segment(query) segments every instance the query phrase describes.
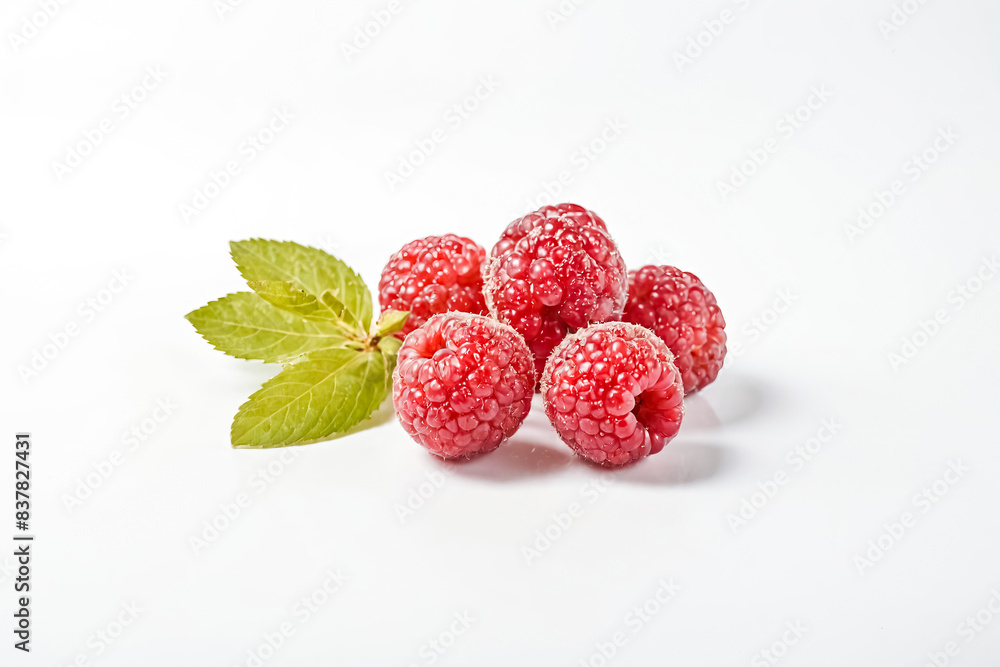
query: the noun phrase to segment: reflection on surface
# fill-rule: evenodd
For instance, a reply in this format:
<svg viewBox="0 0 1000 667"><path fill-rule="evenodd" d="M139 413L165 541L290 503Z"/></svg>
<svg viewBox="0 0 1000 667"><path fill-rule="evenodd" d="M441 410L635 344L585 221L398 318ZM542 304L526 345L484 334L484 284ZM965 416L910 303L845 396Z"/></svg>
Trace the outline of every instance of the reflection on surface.
<svg viewBox="0 0 1000 667"><path fill-rule="evenodd" d="M715 420L714 426L720 425L727 426L757 415L772 404L776 398L755 378L741 375L727 375L700 392L686 399L686 406L700 421L707 418L702 414L707 410ZM685 414L685 422L689 415Z"/></svg>
<svg viewBox="0 0 1000 667"><path fill-rule="evenodd" d="M574 457L570 449L562 444L543 444L537 439L524 436L519 431L512 439L504 443L495 451L481 456L469 461L441 462L453 472L460 475L495 481L507 481L532 476L549 474L567 466Z"/></svg>
<svg viewBox="0 0 1000 667"><path fill-rule="evenodd" d="M667 486L689 484L709 479L718 474L731 464L734 457L733 451L726 447L714 444L675 441L670 443L659 453L641 460L634 465L622 469L618 479L625 483L634 483Z"/></svg>

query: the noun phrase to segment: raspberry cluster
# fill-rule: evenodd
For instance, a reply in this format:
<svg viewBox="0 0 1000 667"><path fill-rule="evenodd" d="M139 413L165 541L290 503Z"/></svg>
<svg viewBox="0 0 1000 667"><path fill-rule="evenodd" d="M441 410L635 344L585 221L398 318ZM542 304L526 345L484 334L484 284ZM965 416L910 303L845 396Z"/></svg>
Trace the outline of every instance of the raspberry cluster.
<svg viewBox="0 0 1000 667"><path fill-rule="evenodd" d="M540 387L545 412L560 438L584 459L605 466L622 466L659 451L678 433L684 412L683 397L715 381L726 355L725 322L714 296L695 275L669 266L646 266L629 273L603 219L575 203L543 207L509 224L487 258L484 250L471 240L450 234L410 242L391 258L380 278L379 299L382 310L410 310L394 374L393 401L400 424L419 443L441 458L470 458L493 450L517 431L528 413L534 389Z"/></svg>

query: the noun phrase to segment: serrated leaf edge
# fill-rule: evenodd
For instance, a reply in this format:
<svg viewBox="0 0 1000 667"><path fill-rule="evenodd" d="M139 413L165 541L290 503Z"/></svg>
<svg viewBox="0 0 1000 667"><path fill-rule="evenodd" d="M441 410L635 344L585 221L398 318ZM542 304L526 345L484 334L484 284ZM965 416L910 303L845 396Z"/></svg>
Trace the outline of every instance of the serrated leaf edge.
<svg viewBox="0 0 1000 667"><path fill-rule="evenodd" d="M236 444L234 432L237 420L244 410L260 396L262 392L284 372L295 364L288 364L278 374L264 382L240 407L234 416L230 431L230 438L233 449L273 449L291 446L298 446L326 441L349 431L356 426L369 419L381 406L392 392L392 378L396 360L395 354L390 358L380 349L374 350L358 351L358 354L372 353L372 360L376 355L383 360L384 374L385 379L379 388L383 396L371 410L352 421L344 428L332 431L315 439L298 440L279 444L258 445L246 443ZM312 385L314 387L327 381L331 376L347 367L345 363L335 371L331 371L324 379ZM356 409L361 396L360 391L356 396L352 411ZM367 382L371 374L367 371L361 383ZM305 360L311 355L308 353L300 356L300 360ZM371 366L370 361L367 366Z"/></svg>
<svg viewBox="0 0 1000 667"><path fill-rule="evenodd" d="M370 301L371 291L359 273L343 260L322 249L292 241L269 239L258 237L252 237L238 241L230 241L230 255L237 267L240 274L248 283L252 282L245 273L245 267L236 259L235 250L237 245L247 243L268 243L291 246L315 251L326 255L339 262L368 295ZM276 274L285 275L284 282L297 283L295 277L287 274L265 257L252 251L252 245L241 246L244 250L258 259L261 263L269 265L274 268ZM350 311L363 329L367 326L361 319L360 314ZM323 290L330 293L341 302L340 294L335 294L332 290ZM314 295L319 299L322 295Z"/></svg>
<svg viewBox="0 0 1000 667"><path fill-rule="evenodd" d="M270 361L238 355L215 344L205 335L200 331L191 318L195 313L239 294L247 294L256 296L264 303L273 308L278 308L260 297L254 292L241 292L229 292L222 297L208 302L184 315L185 319L192 325L198 335L206 341L214 349L228 356L245 361L265 363L278 363L284 365L289 365L312 352L345 347L352 341L345 339L331 345L295 355L287 358ZM261 330L277 333L286 333L278 330L260 327ZM328 335L316 336L309 334L298 334L307 337L328 338ZM235 326L242 324L234 322L226 322Z"/></svg>

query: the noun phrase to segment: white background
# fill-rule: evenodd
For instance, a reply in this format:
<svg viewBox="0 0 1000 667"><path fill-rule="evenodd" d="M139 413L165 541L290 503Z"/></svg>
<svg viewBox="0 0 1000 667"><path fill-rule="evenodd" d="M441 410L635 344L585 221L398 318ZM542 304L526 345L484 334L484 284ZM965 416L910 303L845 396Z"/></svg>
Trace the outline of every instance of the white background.
<svg viewBox="0 0 1000 667"><path fill-rule="evenodd" d="M295 630L265 665L602 665L599 645L625 637L607 664L763 665L770 646L784 665L920 665L954 641L949 665L993 665L1000 654L1000 619L986 607L1000 586L998 399L1000 278L977 282L981 266L1000 251L997 190L1000 106L1000 6L984 1L905 3L913 15L895 14L891 0L657 2L589 0L560 16L557 2L407 0L358 54L343 50L389 1L248 0L222 15L211 0L148 3L78 0L45 19L36 0L8 0L0 11L0 233L4 305L3 452L11 460L15 428L34 433L34 650L28 657L11 649L12 557L1 549L3 664L242 665L287 620ZM465 465L442 465L406 437L386 405L369 430L293 452L233 451L228 444L230 418L275 368L225 357L196 335L183 314L243 285L228 255L228 240L259 236L327 247L357 268L372 286L389 254L418 236L456 231L490 247L506 223L546 197L564 171L559 199L582 203L604 217L629 266L668 262L697 273L718 296L734 349L716 383L691 399L681 435L662 452L624 471L600 493L600 471L577 460L551 431L538 402L521 431L499 451ZM394 190L384 176L440 126L446 139ZM240 493L253 502L203 550L190 543ZM250 160L240 146L282 107L295 118ZM241 171L195 216L181 213L231 159ZM338 570L349 580L304 622L294 609ZM781 471L788 481L735 531L730 516ZM817 435L825 418L840 425L819 453L797 468L785 456ZM902 188L881 216L856 235L848 228L897 179ZM72 511L66 499L117 451L121 463ZM430 475L446 472L446 481L404 522L398 510ZM775 150L725 197L718 186L766 143ZM68 174L56 167L106 120L112 129ZM459 124L448 111L476 92L482 77L497 84ZM953 464L968 468L931 503L916 498ZM142 611L109 647L98 638L132 602ZM907 511L915 520L895 539L881 535ZM565 530L550 527L575 502L583 510ZM253 475L270 463L283 472L263 488ZM668 603L654 601L662 579L680 587ZM869 567L859 562L880 538L887 551ZM151 433L132 451L122 436L134 427ZM459 637L449 635L455 613L475 619ZM949 129L958 138L935 156L935 136ZM151 422L159 399L176 406L162 423ZM940 310L945 314L931 337L915 333ZM935 163L914 173L912 159L927 150ZM104 291L122 270L128 283L116 294ZM2 514L12 524L12 492L3 491ZM166 74L141 89L147 67ZM121 95L143 98L124 116ZM2 489L11 489L12 461L7 460ZM798 111L798 128L778 124ZM633 608L656 610L639 623Z"/></svg>

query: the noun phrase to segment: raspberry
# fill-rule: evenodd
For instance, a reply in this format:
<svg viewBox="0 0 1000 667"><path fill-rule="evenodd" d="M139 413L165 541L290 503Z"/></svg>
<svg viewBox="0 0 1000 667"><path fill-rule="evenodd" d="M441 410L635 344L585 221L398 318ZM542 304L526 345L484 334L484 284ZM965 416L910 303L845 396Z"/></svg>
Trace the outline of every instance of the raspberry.
<svg viewBox="0 0 1000 667"><path fill-rule="evenodd" d="M379 302L382 310L409 310L410 314L404 327L397 335L401 338L424 323L433 314L454 311L482 314L487 313L483 295L482 268L486 251L472 240L452 234L432 236L410 242L391 257L382 272L379 284Z"/></svg>
<svg viewBox="0 0 1000 667"><path fill-rule="evenodd" d="M599 225L577 221L573 215L560 214L545 218L505 252L491 259L484 274L486 303L496 318L512 326L523 335L536 360L536 369L540 374L551 351L568 333L595 323L620 318L625 303L627 282L626 267L613 240ZM499 246L511 239L502 239Z"/></svg>
<svg viewBox="0 0 1000 667"><path fill-rule="evenodd" d="M674 355L676 364L683 378L685 392L689 394L697 391L714 381L723 365L726 349L725 321L714 296L695 275L670 266L646 266L629 273L629 294L623 319L650 329L665 342Z"/></svg>
<svg viewBox="0 0 1000 667"><path fill-rule="evenodd" d="M554 350L545 367L541 389L546 413L561 438L580 456L605 466L620 466L658 452L677 434L684 412L682 382L671 353L662 340L643 327L621 322L610 322L595 325L569 336Z"/></svg>
<svg viewBox="0 0 1000 667"><path fill-rule="evenodd" d="M461 313L448 313L434 316L406 337L399 351L393 378L393 402L398 420L412 438L443 459L468 458L494 450L518 429L529 411L535 384L535 373L531 355L521 336L510 327L484 316Z"/></svg>
<svg viewBox="0 0 1000 667"><path fill-rule="evenodd" d="M560 217L571 219L582 224L594 226L606 232L606 226L603 220L595 213L575 204L565 203L552 206L545 206L510 223L491 252L491 256L496 257L506 253L522 238L535 228L541 226L547 219Z"/></svg>

